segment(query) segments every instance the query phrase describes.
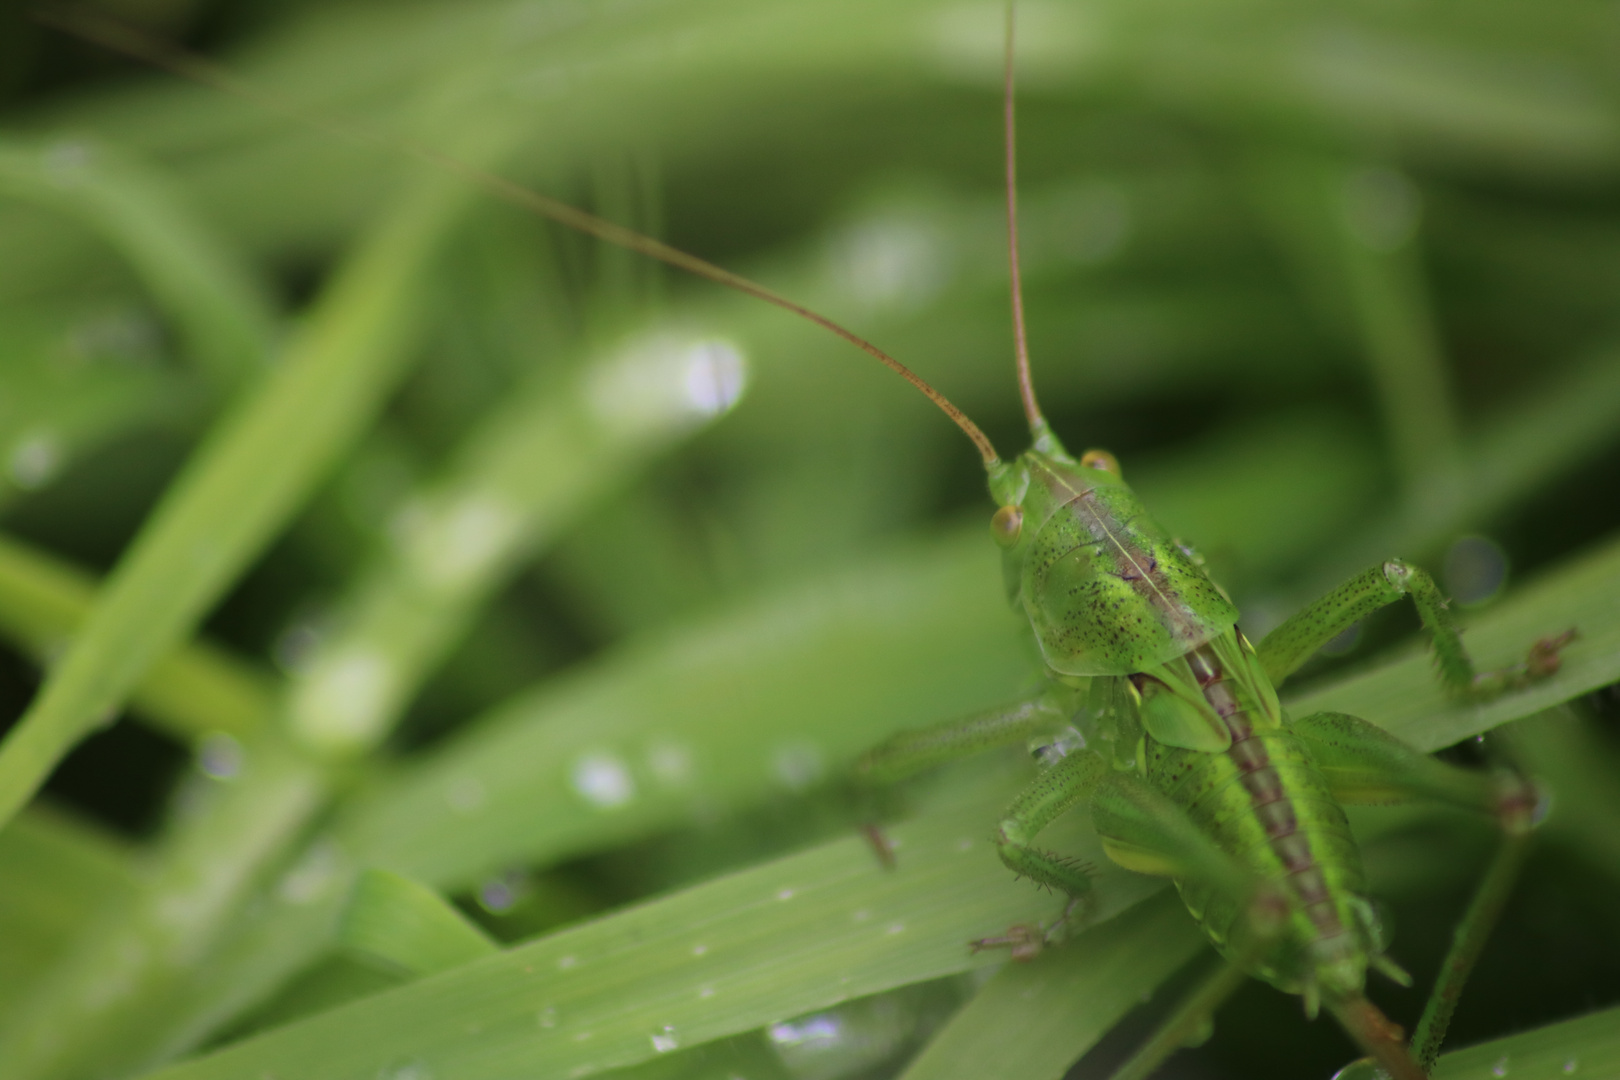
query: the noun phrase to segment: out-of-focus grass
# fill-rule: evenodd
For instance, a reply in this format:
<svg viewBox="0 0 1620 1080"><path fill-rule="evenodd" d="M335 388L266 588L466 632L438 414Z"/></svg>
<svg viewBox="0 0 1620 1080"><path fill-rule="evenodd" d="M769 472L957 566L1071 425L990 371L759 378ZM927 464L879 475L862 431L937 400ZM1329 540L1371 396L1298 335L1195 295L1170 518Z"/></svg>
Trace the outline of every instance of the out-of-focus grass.
<svg viewBox="0 0 1620 1080"><path fill-rule="evenodd" d="M1105 872L1099 925L1032 968L999 971L963 943L1056 907L995 864L988 824L1027 766L1005 758L951 770L907 794L899 873L882 874L856 838L841 770L882 734L1012 697L1038 676L1001 593L971 448L893 376L784 314L528 219L413 160L173 78L126 67L75 86L47 70L21 76L0 137L1 629L13 653L0 684L14 726L0 745L0 805L23 808L0 835L0 941L7 944L0 1045L9 1076L433 1075L936 1076L1001 1066L1028 1077L1104 1069L1144 993L1163 1006L1198 942L1150 880ZM1611 474L1620 462L1619 282L1620 105L1607 12L1578 5L1306 9L1158 2L1021 5L1021 190L1033 352L1044 405L1070 444L1110 446L1159 518L1201 548L1256 630L1367 562L1399 553L1443 569L1457 539L1483 533L1541 582L1478 614L1470 642L1488 663L1571 624L1582 633L1557 680L1484 709L1448 706L1417 657L1377 655L1411 620L1399 612L1369 625L1349 673L1319 664L1295 699L1354 709L1431 749L1505 725L1556 797L1548 839L1457 1017L1459 1045L1620 1002L1619 868L1604 834L1616 753L1607 690L1537 719L1620 678ZM701 3L198 6L199 41L294 110L440 146L695 250L849 323L938 383L1011 454L1022 442L1010 368L999 176L999 4ZM1427 981L1484 848L1470 823L1419 816L1368 823L1369 863L1402 928L1394 954ZM1253 987L1221 1013L1215 1039L1176 1067L1247 1076L1331 1072L1349 1046L1275 994ZM1601 1015L1458 1055L1445 1075L1479 1075L1498 1060L1597 1063L1613 1053ZM505 945L483 960L484 944L424 889L452 897ZM1397 1020L1417 1016L1415 995L1375 989ZM1077 820L1061 842L1082 854L1095 845ZM151 6L159 26L187 26L183 10ZM1454 591L1492 591L1455 570Z"/></svg>

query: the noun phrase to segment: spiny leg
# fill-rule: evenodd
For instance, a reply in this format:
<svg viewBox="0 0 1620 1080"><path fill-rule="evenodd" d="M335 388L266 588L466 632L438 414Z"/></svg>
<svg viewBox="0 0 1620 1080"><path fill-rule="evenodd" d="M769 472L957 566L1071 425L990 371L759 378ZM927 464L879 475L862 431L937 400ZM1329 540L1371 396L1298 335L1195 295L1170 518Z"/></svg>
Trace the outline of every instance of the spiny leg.
<svg viewBox="0 0 1620 1080"><path fill-rule="evenodd" d="M1045 691L1039 696L934 725L898 732L857 759L853 772L860 781L874 785L893 784L925 770L996 747L1010 745L1058 731L1069 719Z"/></svg>
<svg viewBox="0 0 1620 1080"><path fill-rule="evenodd" d="M1293 731L1308 748L1338 801L1346 803L1394 803L1427 798L1492 816L1503 831L1504 839L1455 932L1454 939L1414 1036L1413 1051L1420 1067L1426 1071L1433 1065L1461 992L1507 900L1528 853L1532 829L1540 820L1546 802L1534 785L1512 772L1484 773L1447 764L1416 750L1366 721L1341 713L1318 713L1293 723Z"/></svg>
<svg viewBox="0 0 1620 1080"><path fill-rule="evenodd" d="M1289 902L1283 891L1256 876L1201 831L1178 805L1136 776L1117 773L1104 779L1092 801L1092 817L1111 860L1139 872L1212 882L1227 895L1245 898L1247 914L1241 934L1236 935L1229 959L1211 972L1158 1028L1110 1080L1144 1080L1163 1060L1186 1043L1240 985L1288 925Z"/></svg>
<svg viewBox="0 0 1620 1080"><path fill-rule="evenodd" d="M1135 774L1113 772L1099 784L1091 804L1093 822L1111 862L1140 873L1206 882L1228 896L1249 899L1254 914L1287 909L1287 899L1280 889L1267 884L1228 853L1196 825L1181 807Z"/></svg>
<svg viewBox="0 0 1620 1080"><path fill-rule="evenodd" d="M1293 721L1288 729L1303 742L1338 802L1345 804L1388 805L1427 799L1492 816L1509 835L1521 834L1537 824L1545 809L1545 798L1532 783L1508 769L1489 772L1450 765L1420 751L1365 720L1344 713L1322 712Z"/></svg>
<svg viewBox="0 0 1620 1080"><path fill-rule="evenodd" d="M1074 752L1061 759L1020 791L1003 815L995 839L999 858L1017 874L1064 893L1069 899L1060 919L1050 927L1013 926L1004 934L973 941L973 949L1009 947L1015 959L1031 959L1065 927L1079 901L1091 892L1091 876L1084 864L1035 846L1034 841L1040 832L1061 814L1091 796L1111 768L1104 758L1094 752Z"/></svg>
<svg viewBox="0 0 1620 1080"><path fill-rule="evenodd" d="M1452 942L1413 1038L1413 1052L1425 1073L1433 1067L1457 1003L1468 978L1511 893L1529 852L1532 836L1524 833L1506 837L1481 882L1463 918L1456 928Z"/></svg>
<svg viewBox="0 0 1620 1080"><path fill-rule="evenodd" d="M1040 696L930 726L900 732L863 754L854 764L853 775L868 820L861 828L880 860L887 868L895 865L893 849L876 818L883 816L873 807L878 789L900 782L927 769L967 757L992 748L1020 743L1058 731L1068 719L1048 691Z"/></svg>
<svg viewBox="0 0 1620 1080"><path fill-rule="evenodd" d="M1360 620L1403 597L1410 597L1431 639L1443 682L1457 695L1488 696L1518 688L1557 672L1560 662L1559 651L1576 636L1573 630L1539 640L1532 645L1524 661L1499 670L1477 673L1448 610L1448 602L1428 573L1401 560L1392 560L1360 574L1285 621L1261 641L1256 650L1272 682L1279 685L1321 647Z"/></svg>

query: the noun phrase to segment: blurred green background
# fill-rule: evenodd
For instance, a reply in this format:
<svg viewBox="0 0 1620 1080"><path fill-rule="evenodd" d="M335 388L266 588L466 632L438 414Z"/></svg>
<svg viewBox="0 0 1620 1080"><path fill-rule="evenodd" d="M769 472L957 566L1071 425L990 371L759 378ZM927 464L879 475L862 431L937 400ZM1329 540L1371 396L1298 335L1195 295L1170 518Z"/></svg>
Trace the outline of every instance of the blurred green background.
<svg viewBox="0 0 1620 1080"><path fill-rule="evenodd" d="M820 1078L950 1074L946 1052L912 1061L931 1032L1018 1046L1026 1034L955 1010L1000 978L962 943L1055 908L987 857L994 808L1029 767L1013 754L921 783L890 811L983 863L940 879L871 879L842 769L883 734L1014 697L1039 677L1002 597L973 448L903 383L836 339L765 305L555 227L412 155L423 144L667 240L835 317L914 367L983 426L1005 456L1023 448L1010 356L999 96L1002 10L997 3L429 2L106 1L45 11L51 21L112 19L215 58L253 90L227 94L63 32L15 4L0 14L0 724L22 719L0 752L0 803L44 792L0 834L0 1058L16 1078L133 1076L206 1048L229 1048L173 1074L453 1078L524 1074ZM1042 403L1071 448L1108 447L1166 526L1201 548L1256 635L1349 574L1396 553L1435 570L1470 613L1544 571L1589 608L1507 616L1501 651L1576 622L1585 643L1556 692L1481 720L1399 729L1430 750L1549 706L1511 737L1572 808L1534 862L1453 1029L1458 1046L1620 1003L1619 854L1601 826L1618 801L1612 574L1620 456L1620 21L1605 3L1109 1L1020 5L1019 169L1030 340ZM1490 840L1474 823L1418 815L1374 822L1368 861L1419 990L1376 992L1410 1025ZM1295 1000L1253 984L1220 1015L1213 1040L1167 1065L1175 1076L1326 1076L1354 1054L1326 1020L1307 1025ZM1173 997L1196 944L1133 912L1157 960L1118 959L1130 1002L1096 1008L1096 1035L1163 983L1074 1074L1103 1076ZM486 939L409 881L358 877L384 868L444 894L485 933L571 970L573 932L623 965L589 989L502 989ZM1417 623L1403 608L1379 616L1304 674L1328 691L1400 651ZM816 920L865 887L898 912L846 940ZM803 917L746 898L824 888ZM1577 584L1564 568L1592 551L1609 559ZM1057 1077L1089 1040L1027 1071ZM1146 888L1104 889L1110 916Z"/></svg>

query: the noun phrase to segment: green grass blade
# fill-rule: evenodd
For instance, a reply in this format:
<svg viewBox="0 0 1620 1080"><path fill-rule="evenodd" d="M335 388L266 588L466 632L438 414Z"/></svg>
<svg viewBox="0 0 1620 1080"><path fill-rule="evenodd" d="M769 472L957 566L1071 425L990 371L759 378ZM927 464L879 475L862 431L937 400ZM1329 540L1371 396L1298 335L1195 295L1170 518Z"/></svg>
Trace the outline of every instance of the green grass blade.
<svg viewBox="0 0 1620 1080"><path fill-rule="evenodd" d="M1620 1075L1620 1008L1611 1008L1442 1055L1435 1066L1434 1080L1564 1080L1586 1078L1606 1078Z"/></svg>
<svg viewBox="0 0 1620 1080"><path fill-rule="evenodd" d="M1607 342L1554 381L1537 388L1490 421L1469 444L1465 452L1461 497L1411 502L1375 520L1317 562L1308 579L1301 603L1308 602L1354 573L1395 553L1412 560L1436 558L1459 534L1497 520L1545 488L1550 481L1612 446L1620 429L1620 350Z"/></svg>
<svg viewBox="0 0 1620 1080"><path fill-rule="evenodd" d="M611 661L546 685L499 708L452 744L356 805L338 829L347 846L362 858L442 887L461 887L517 861L549 862L690 820L711 806L740 804L776 792L802 789L841 769L873 740L892 730L1013 697L1028 665L994 576L994 555L976 527L939 544L919 545L631 647Z"/></svg>
<svg viewBox="0 0 1620 1080"><path fill-rule="evenodd" d="M281 363L225 418L172 487L110 577L96 607L22 719L0 746L0 823L10 819L71 747L122 702L153 661L184 635L294 512L333 461L361 431L404 366L414 335L413 303L421 269L445 229L466 201L464 185L436 175L412 187L342 271Z"/></svg>
<svg viewBox="0 0 1620 1080"><path fill-rule="evenodd" d="M241 885L259 871L262 855L307 821L326 793L303 759L285 751L275 752L270 739L262 737L251 742L236 774L227 781L206 779L207 790L191 792L201 813L182 821L127 903L106 909L83 921L57 961L34 980L27 998L0 1026L0 1054L6 1062L8 1079L35 1076L71 1077L129 1069L131 1058L138 1062L160 1030L156 1021L166 1015L169 988L207 958L212 928L205 921L221 906L240 900ZM252 784L252 800L224 798L234 787Z"/></svg>
<svg viewBox="0 0 1620 1080"><path fill-rule="evenodd" d="M137 887L136 869L130 850L97 829L44 808L32 808L0 835L0 881L7 885L0 893L0 967L7 975L0 983L0 1016L4 1016L28 996L35 982L86 922L104 907L114 906L132 897Z"/></svg>
<svg viewBox="0 0 1620 1080"><path fill-rule="evenodd" d="M407 878L375 868L360 875L344 913L338 935L338 943L412 975L430 974L482 958L499 951L494 941L437 893Z"/></svg>
<svg viewBox="0 0 1620 1080"><path fill-rule="evenodd" d="M415 494L394 543L381 548L340 606L339 624L295 682L280 722L244 747L244 774L210 792L203 810L180 822L154 857L153 881L121 924L95 927L46 993L37 994L36 1028L89 1026L116 1033L98 1042L120 1064L153 1060L189 1044L196 1031L184 1000L190 979L207 977L209 954L260 876L276 864L331 792L323 760L373 749L487 595L521 566L523 559L660 451L726 411L742 388L742 361L715 339L686 329L642 335L593 356L566 386L536 383L481 420L444 474ZM105 981L123 942L162 939L170 932L168 911L188 911L186 964L120 963L121 976L141 989L85 1015L82 989ZM326 925L284 953L280 973L329 939ZM302 760L280 741L288 725L316 755ZM221 1001L252 998L239 987L236 994L214 994L206 1004L211 1017ZM51 1073L54 1050L43 1049L27 1066ZM219 821L253 825L234 837Z"/></svg>
<svg viewBox="0 0 1620 1080"><path fill-rule="evenodd" d="M189 741L217 731L241 738L266 722L272 705L268 680L243 661L200 639L177 648L158 658L130 694L133 708L160 728ZM11 537L0 535L0 632L43 665L66 648L94 604L96 585L91 576L66 562Z"/></svg>
<svg viewBox="0 0 1620 1080"><path fill-rule="evenodd" d="M259 1036L212 1055L153 1074L169 1080L209 1080L268 1071L316 1080L360 1076L416 1063L436 1074L471 1079L518 1074L581 1076L654 1058L669 1050L751 1030L771 1021L895 987L995 962L965 946L975 936L1055 915L1056 901L1001 872L992 845L982 839L983 824L1009 793L1004 778L976 797L895 829L900 869L882 870L864 839L852 837L714 880L682 892ZM1096 919L1108 920L1163 884L1103 866L1097 841L1075 820L1060 826L1054 842L1099 860Z"/></svg>
<svg viewBox="0 0 1620 1080"><path fill-rule="evenodd" d="M1133 1008L1208 944L1176 895L1163 893L1107 924L1106 931L1088 935L1029 964L1008 963L959 1011L902 1074L902 1080L978 1080L990 1076L1018 1077L1022 1080L1057 1080L1127 1012Z"/></svg>
<svg viewBox="0 0 1620 1080"><path fill-rule="evenodd" d="M0 141L0 190L67 212L100 235L124 257L162 308L177 322L192 360L218 389L232 389L265 365L275 330L271 302L251 273L190 213L168 180L107 144L88 139L65 139L32 146L5 138Z"/></svg>
<svg viewBox="0 0 1620 1080"><path fill-rule="evenodd" d="M403 708L496 587L587 508L680 439L727 411L741 392L744 375L741 357L724 341L687 330L648 331L592 356L568 386L541 377L482 420L443 476L412 497L401 516L393 545L376 559L334 616L337 630L295 682L286 719L294 736L323 755L341 757L372 749L389 733Z"/></svg>

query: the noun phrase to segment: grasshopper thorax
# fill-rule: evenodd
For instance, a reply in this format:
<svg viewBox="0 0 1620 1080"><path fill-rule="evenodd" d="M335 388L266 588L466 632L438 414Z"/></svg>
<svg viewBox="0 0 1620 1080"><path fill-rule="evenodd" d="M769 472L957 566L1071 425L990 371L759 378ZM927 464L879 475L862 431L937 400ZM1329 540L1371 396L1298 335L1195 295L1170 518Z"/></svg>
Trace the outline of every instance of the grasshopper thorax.
<svg viewBox="0 0 1620 1080"><path fill-rule="evenodd" d="M1155 523L1123 478L1112 454L1092 450L1076 461L1042 423L1036 432L1035 445L1012 462L990 467L990 490L999 505L991 529L1003 552L1004 576L1010 600L1028 616L1048 667L1059 676L1121 675L1144 671L1182 655L1220 635L1235 624L1239 613L1188 552Z"/></svg>

